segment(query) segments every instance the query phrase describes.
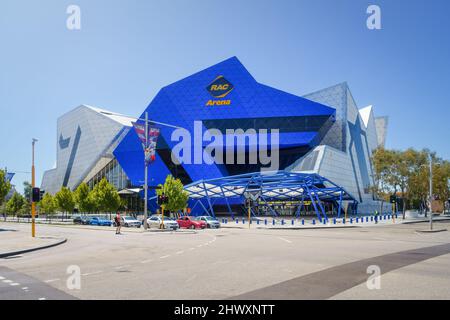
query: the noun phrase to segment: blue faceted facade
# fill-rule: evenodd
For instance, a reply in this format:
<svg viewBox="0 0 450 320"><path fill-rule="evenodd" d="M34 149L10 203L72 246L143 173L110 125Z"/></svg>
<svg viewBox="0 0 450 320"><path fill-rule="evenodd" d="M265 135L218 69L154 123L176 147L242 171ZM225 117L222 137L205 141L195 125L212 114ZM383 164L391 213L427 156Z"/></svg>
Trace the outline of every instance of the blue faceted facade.
<svg viewBox="0 0 450 320"><path fill-rule="evenodd" d="M184 128L194 135L194 121L202 121L203 131L214 128L225 134L225 129L279 129L280 169L284 169L306 154L321 142L335 122L336 110L323 104L258 83L235 56L167 86L162 88L139 118L143 118L147 110L150 120ZM156 160L150 164L148 172L149 186L163 183L167 175L171 174L180 178L185 184L198 180L216 178L241 173L258 171L258 165L243 164L239 165L227 164L185 164L174 164L171 159L171 151L178 141L170 141L174 128L159 125L161 132L158 142ZM144 155L140 141L134 130L130 130L113 152L117 160L134 186L142 186L144 179ZM190 153L194 156L194 145Z"/></svg>

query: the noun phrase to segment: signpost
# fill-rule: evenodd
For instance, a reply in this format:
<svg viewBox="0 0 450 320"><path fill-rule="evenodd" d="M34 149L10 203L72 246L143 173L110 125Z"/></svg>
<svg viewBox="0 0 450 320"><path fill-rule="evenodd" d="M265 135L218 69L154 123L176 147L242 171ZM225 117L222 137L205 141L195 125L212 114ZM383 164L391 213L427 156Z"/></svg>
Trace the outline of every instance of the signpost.
<svg viewBox="0 0 450 320"><path fill-rule="evenodd" d="M134 128L138 136L141 141L144 152L145 163L144 170L144 229L147 230L148 228L147 217L148 219L148 165L155 160L156 156L156 143L159 136L160 130L155 127L149 127L148 112L145 112L145 123L143 126L141 123L133 122Z"/></svg>
<svg viewBox="0 0 450 320"><path fill-rule="evenodd" d="M252 203L257 202L261 195L261 189L257 188L259 189L246 189L248 190L244 192L244 196L246 200L248 208L248 218L249 224L248 226L250 230L251 220L251 211Z"/></svg>

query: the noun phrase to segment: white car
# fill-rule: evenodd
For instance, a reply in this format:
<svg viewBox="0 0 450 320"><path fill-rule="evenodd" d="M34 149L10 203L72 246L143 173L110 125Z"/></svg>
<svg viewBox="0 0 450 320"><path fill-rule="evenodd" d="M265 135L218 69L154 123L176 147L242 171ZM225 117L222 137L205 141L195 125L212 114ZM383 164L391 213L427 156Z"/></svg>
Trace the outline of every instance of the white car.
<svg viewBox="0 0 450 320"><path fill-rule="evenodd" d="M152 216L147 219L147 223L149 228L154 228L159 229L161 224L162 224L162 220L161 216L157 215L153 215L155 216ZM172 218L168 217L164 217L164 229L168 229L177 230L179 227L177 221Z"/></svg>
<svg viewBox="0 0 450 320"><path fill-rule="evenodd" d="M133 217L129 216L124 216L122 217L121 218L121 225L127 227L135 227L140 228L142 223Z"/></svg>
<svg viewBox="0 0 450 320"><path fill-rule="evenodd" d="M216 218L209 216L200 216L195 219L197 220L201 220L207 223L207 228L220 228L221 224L220 223Z"/></svg>

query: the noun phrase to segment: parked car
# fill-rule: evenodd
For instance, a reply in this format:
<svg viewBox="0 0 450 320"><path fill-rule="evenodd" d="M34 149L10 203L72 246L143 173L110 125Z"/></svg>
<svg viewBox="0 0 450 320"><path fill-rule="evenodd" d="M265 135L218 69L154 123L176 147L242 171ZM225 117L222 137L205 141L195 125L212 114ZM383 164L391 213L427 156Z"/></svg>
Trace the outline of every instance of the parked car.
<svg viewBox="0 0 450 320"><path fill-rule="evenodd" d="M86 225L89 224L90 218L89 216L77 216L73 219L73 223L76 224Z"/></svg>
<svg viewBox="0 0 450 320"><path fill-rule="evenodd" d="M112 224L110 220L108 219L95 216L96 217L91 217L89 221L89 225L107 226L111 226Z"/></svg>
<svg viewBox="0 0 450 320"><path fill-rule="evenodd" d="M206 228L207 226L206 222L202 220L197 220L193 217L189 216L183 216L178 219L177 222L179 224L180 228L199 229L199 228L202 229Z"/></svg>
<svg viewBox="0 0 450 320"><path fill-rule="evenodd" d="M135 218L131 216L124 216L122 217L121 218L121 225L127 227L135 227L140 228L142 223ZM114 221L114 226L116 226L116 224Z"/></svg>
<svg viewBox="0 0 450 320"><path fill-rule="evenodd" d="M195 219L197 220L206 222L207 228L220 228L221 224L220 223L215 217L207 216L200 216Z"/></svg>
<svg viewBox="0 0 450 320"><path fill-rule="evenodd" d="M158 215L153 215L155 216L152 216L147 219L148 227L151 228L160 228L160 226L162 222L162 218ZM177 230L179 228L179 224L172 218L168 217L164 217L164 228L167 229Z"/></svg>

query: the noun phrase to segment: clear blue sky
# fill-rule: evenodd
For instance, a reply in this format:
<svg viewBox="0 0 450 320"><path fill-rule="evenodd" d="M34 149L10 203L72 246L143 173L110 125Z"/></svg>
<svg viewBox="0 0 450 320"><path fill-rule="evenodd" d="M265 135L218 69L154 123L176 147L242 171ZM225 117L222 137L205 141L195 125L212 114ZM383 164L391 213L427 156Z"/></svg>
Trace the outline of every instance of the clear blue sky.
<svg viewBox="0 0 450 320"><path fill-rule="evenodd" d="M18 171L30 171L31 137L38 138L36 157L38 185L44 170L54 166L56 154L56 120L58 116L83 103L131 115L139 115L161 87L232 56L237 56L259 82L299 95L347 81L359 106L375 105L377 115L388 115L390 119L387 148L427 147L450 160L449 126L450 108L450 0L415 0L366 1L362 0L294 1L230 0L225 1L203 0L157 0L140 1L44 0L38 1L2 0L0 4L0 167ZM366 28L366 10L369 4L380 5L382 13L382 30L372 31ZM71 3L81 7L81 31L69 31L66 27L66 9ZM28 174L18 174L13 181L21 189L22 181L30 179Z"/></svg>

